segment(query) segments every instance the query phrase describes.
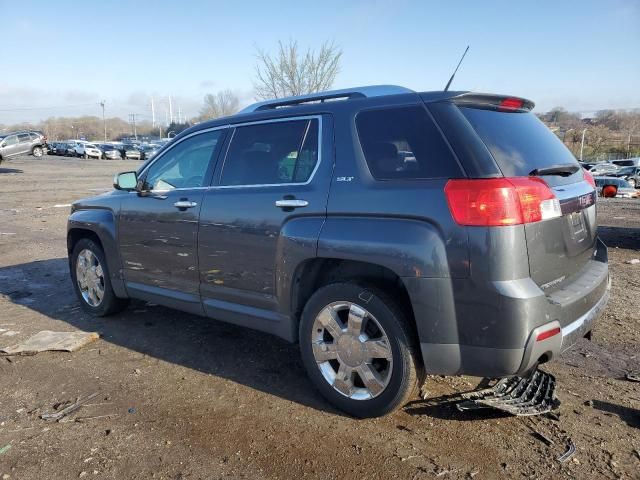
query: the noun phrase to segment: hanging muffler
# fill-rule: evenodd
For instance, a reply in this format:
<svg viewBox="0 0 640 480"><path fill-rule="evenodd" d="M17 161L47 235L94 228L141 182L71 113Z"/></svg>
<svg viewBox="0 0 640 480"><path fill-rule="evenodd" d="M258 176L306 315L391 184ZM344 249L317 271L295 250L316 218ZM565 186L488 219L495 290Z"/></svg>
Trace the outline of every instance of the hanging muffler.
<svg viewBox="0 0 640 480"><path fill-rule="evenodd" d="M459 411L465 411L486 408L494 408L518 416L527 416L544 414L558 407L560 402L554 395L556 381L554 376L535 368L531 373L523 377L516 376L500 379L492 386L461 394L463 401L456 404Z"/></svg>

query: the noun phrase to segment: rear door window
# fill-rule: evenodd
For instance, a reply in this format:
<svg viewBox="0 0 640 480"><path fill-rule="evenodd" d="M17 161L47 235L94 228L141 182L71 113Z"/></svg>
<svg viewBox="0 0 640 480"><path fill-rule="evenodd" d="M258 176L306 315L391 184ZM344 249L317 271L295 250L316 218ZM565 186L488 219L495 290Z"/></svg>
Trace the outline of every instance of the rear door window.
<svg viewBox="0 0 640 480"><path fill-rule="evenodd" d="M368 166L374 178L381 180L392 179L423 179L459 177L462 173L458 164L439 131L423 107L417 106L410 106L361 111L356 118L356 125L361 146Z"/></svg>
<svg viewBox="0 0 640 480"><path fill-rule="evenodd" d="M534 170L553 166L571 164L579 165L573 155L553 133L532 113L516 112L502 112L484 109L465 107L460 107L461 111L488 148L503 174L508 177L517 176L527 176ZM573 182L582 180L581 170L567 178L561 183ZM554 176L555 184L562 177ZM552 176L545 176L545 180L550 181Z"/></svg>
<svg viewBox="0 0 640 480"><path fill-rule="evenodd" d="M22 143L29 143L31 140L29 134L19 134L18 137L19 142Z"/></svg>
<svg viewBox="0 0 640 480"><path fill-rule="evenodd" d="M280 184L303 183L309 180L318 160L318 137L319 123L317 119L298 120L264 123L237 127L234 132L222 170L220 182L220 186L276 185Z"/></svg>

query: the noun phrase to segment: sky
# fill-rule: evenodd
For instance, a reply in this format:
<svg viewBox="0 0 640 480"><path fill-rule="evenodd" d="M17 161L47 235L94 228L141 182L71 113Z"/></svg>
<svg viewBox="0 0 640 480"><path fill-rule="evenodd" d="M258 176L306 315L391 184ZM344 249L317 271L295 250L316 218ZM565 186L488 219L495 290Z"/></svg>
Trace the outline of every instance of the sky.
<svg viewBox="0 0 640 480"><path fill-rule="evenodd" d="M170 96L175 117L179 109L185 118L198 115L205 94L231 88L240 98L242 106L252 103L257 48L275 52L279 41L296 40L302 48L318 48L324 41L332 41L343 50L341 69L333 86L337 88L391 83L421 91L442 90L467 44L471 48L450 89L519 95L533 100L539 113L559 105L571 111L586 112L608 108L640 108L640 0L578 1L468 1L350 0L313 2L295 1L130 1L0 0L2 59L3 73L0 77L0 123L34 122L52 116L101 115L100 100L105 100L106 117L136 115L141 120L152 120L151 101L153 97L157 120L166 120Z"/></svg>

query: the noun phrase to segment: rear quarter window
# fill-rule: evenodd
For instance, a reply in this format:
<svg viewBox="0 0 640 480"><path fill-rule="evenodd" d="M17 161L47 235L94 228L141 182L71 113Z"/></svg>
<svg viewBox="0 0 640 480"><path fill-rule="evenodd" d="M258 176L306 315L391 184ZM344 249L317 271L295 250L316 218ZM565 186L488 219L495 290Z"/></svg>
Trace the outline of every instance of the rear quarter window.
<svg viewBox="0 0 640 480"><path fill-rule="evenodd" d="M374 178L381 180L398 179L426 179L460 177L462 172L457 162L439 131L424 108L419 106L410 106L361 111L356 118L356 125L359 139L366 162Z"/></svg>

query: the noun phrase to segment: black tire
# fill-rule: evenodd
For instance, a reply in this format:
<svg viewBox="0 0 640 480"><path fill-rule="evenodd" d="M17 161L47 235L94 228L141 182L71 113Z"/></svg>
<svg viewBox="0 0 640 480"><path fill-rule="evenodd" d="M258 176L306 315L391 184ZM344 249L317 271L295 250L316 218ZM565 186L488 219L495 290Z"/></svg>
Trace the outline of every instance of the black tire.
<svg viewBox="0 0 640 480"><path fill-rule="evenodd" d="M107 316L121 311L127 307L129 300L117 297L113 291L110 279L109 268L102 248L92 240L87 238L83 238L78 241L74 247L71 256L70 269L73 287L83 309L92 316L99 317ZM94 307L87 302L82 295L76 277L76 266L79 254L86 249L90 250L97 258L103 270L104 295L100 304Z"/></svg>
<svg viewBox="0 0 640 480"><path fill-rule="evenodd" d="M406 404L417 392L423 377L423 370L416 346L416 337L403 310L387 295L378 288L352 282L330 284L321 288L312 295L302 313L299 332L300 350L303 363L313 384L329 402L350 415L362 418L378 417L394 411ZM318 314L329 304L341 301L352 302L364 308L373 315L386 332L392 352L392 364L389 382L381 393L372 398L364 400L352 399L336 391L323 376L315 360L312 347L312 331L314 322Z"/></svg>

